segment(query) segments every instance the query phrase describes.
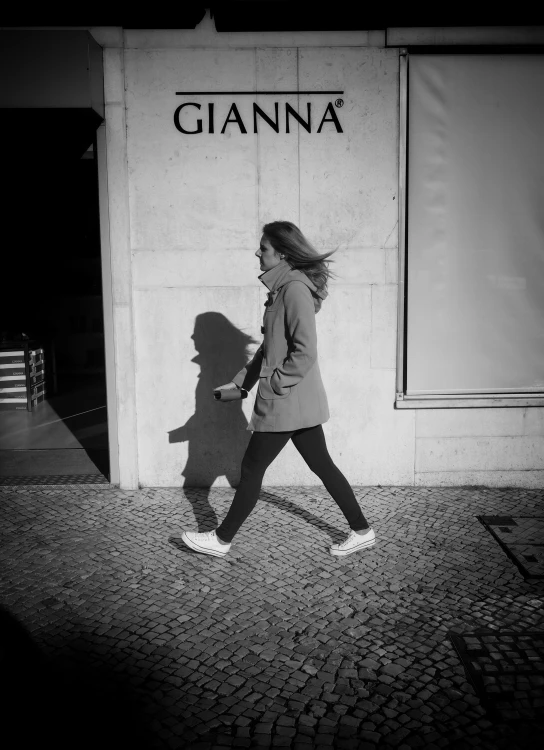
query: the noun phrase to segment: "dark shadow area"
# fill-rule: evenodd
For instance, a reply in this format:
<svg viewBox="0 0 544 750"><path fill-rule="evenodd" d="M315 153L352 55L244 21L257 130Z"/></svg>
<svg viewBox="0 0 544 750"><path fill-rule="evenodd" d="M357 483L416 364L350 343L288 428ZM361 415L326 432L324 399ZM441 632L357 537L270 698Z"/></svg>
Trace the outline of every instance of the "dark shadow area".
<svg viewBox="0 0 544 750"><path fill-rule="evenodd" d="M383 29L395 27L414 27L530 25L541 24L543 15L541 8L536 4L495 4L457 3L453 5L442 5L428 4L416 6L398 2L374 6L346 1L324 4L301 0L217 0L209 4L218 32L317 31L337 31Z"/></svg>
<svg viewBox="0 0 544 750"><path fill-rule="evenodd" d="M217 312L208 312L197 316L192 338L197 354L191 361L199 365L200 369L195 396L195 412L184 425L169 432L169 443L188 442L188 459L182 474L185 478L184 489L201 488L199 493L185 492L193 506L200 531L218 526L216 514L207 501L208 494L201 491L209 490L217 478L224 476L233 488L239 481L240 465L251 434L246 430L248 423L242 409L242 401L220 403L213 398L213 389L230 381L249 359L248 347L255 342L251 337L238 329L223 315Z"/></svg>
<svg viewBox="0 0 544 750"><path fill-rule="evenodd" d="M78 644L65 641L53 657L45 655L18 620L5 610L0 608L0 668L3 686L2 712L3 716L2 737L7 743L5 747L26 749L44 747L71 750L76 747L85 750L101 748L108 750L146 750L154 746L153 734L146 723L149 719L144 695L128 682L129 675L123 674L116 664L115 652L108 650L103 661L93 649L92 636Z"/></svg>
<svg viewBox="0 0 544 750"><path fill-rule="evenodd" d="M109 460L105 379L102 373L74 377L58 375L58 393L49 398L49 403L62 421L81 445L91 460L104 476L109 477Z"/></svg>
<svg viewBox="0 0 544 750"><path fill-rule="evenodd" d="M194 0L173 6L161 4L143 6L111 3L94 6L76 5L52 7L36 5L11 4L4 12L4 27L38 26L57 27L121 26L127 29L193 29L202 21L206 8L210 9L218 32L245 31L360 31L398 27L512 26L539 25L543 24L543 12L538 4L518 4L458 3L454 5L424 5L416 6L398 2L374 6L345 1L320 5L306 0L219 0L204 2Z"/></svg>

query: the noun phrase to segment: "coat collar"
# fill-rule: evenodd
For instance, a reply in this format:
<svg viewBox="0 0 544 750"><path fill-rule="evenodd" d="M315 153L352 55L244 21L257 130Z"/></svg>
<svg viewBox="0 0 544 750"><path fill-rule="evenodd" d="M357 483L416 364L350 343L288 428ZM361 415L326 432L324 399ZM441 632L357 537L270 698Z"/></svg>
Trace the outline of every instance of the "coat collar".
<svg viewBox="0 0 544 750"><path fill-rule="evenodd" d="M260 281L272 292L276 292L288 281L296 280L301 281L313 292L317 292L317 288L309 278L302 272L297 269L293 269L286 260L282 260L279 264L259 276Z"/></svg>

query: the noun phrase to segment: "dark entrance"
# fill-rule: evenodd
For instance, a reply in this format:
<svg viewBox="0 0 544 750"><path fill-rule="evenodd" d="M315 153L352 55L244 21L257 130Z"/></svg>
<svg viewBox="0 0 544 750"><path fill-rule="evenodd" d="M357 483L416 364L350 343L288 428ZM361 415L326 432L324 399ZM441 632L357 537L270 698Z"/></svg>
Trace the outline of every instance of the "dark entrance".
<svg viewBox="0 0 544 750"><path fill-rule="evenodd" d="M106 481L109 477L104 338L97 170L95 156L96 130L103 118L91 107L58 106L74 96L57 76L40 86L40 106L33 106L33 72L44 74L40 66L33 66L24 58L30 71L20 75L16 106L0 108L0 135L3 146L3 207L0 300L0 483L42 479L46 481ZM27 393L46 393L25 407L18 397L20 388L5 352L29 350L36 352L33 358L26 354ZM77 65L77 56L67 44L66 60L56 61L58 71ZM19 106L27 89L29 106ZM35 36L29 44L28 55L36 48ZM48 41L40 37L42 53ZM81 99L81 83L77 84L77 96ZM55 39L54 53L61 54ZM46 106L49 95L54 106Z"/></svg>

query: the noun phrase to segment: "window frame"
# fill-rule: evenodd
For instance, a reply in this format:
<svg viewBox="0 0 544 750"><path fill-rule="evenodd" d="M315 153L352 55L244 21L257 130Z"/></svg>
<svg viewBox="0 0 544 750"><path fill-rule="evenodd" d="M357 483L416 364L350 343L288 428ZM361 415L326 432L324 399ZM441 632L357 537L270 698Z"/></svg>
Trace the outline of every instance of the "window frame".
<svg viewBox="0 0 544 750"><path fill-rule="evenodd" d="M465 408L544 407L544 392L531 393L527 391L509 393L439 394L420 395L411 396L406 394L407 366L406 350L407 346L407 254L408 196L408 111L409 107L408 94L409 54L488 54L492 55L507 54L544 54L544 45L510 45L506 47L499 46L461 45L452 47L430 45L421 47L399 47L399 136L398 159L398 215L399 235L398 260L397 339L396 384L395 409L444 408Z"/></svg>

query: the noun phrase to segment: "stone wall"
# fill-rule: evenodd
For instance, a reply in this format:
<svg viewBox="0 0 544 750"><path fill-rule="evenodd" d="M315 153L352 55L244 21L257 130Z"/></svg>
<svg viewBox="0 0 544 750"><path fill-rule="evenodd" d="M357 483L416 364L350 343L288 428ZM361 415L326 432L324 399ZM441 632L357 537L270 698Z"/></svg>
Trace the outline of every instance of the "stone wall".
<svg viewBox="0 0 544 750"><path fill-rule="evenodd" d="M207 22L193 31L135 31L123 33L122 70L112 70L117 53L109 53L105 85L123 73L126 122L126 176L129 198L126 218L129 226L130 268L116 260L116 228L111 230L114 308L116 282L132 311L115 335L133 332L134 354L128 344L116 343L118 381L134 382L134 392L117 395L127 401L130 425L119 409L120 435L136 430L137 444L127 476L121 460L121 484L133 484L136 451L138 481L142 486L223 485L237 481L239 462L249 436L245 430L254 398L240 405L215 404L210 390L232 377L261 340L260 328L265 296L255 254L263 223L276 219L295 221L321 251L337 249L330 295L317 318L320 362L332 414L325 428L331 453L354 485L467 484L539 484L544 465L542 409L395 410L398 232L399 50L385 48L380 34L217 34ZM268 485L310 485L318 482L290 445L265 476ZM270 91L344 91L339 95L175 95L180 91ZM308 102L312 108L311 133L291 117L290 132L286 132L286 104L306 119ZM182 134L173 121L177 106L187 101L202 105L181 110L179 123L186 130L195 129L202 118L202 133ZM278 102L278 133L261 117L254 133L253 102L273 119ZM340 133L330 114L317 133L329 101L342 129ZM233 119L231 104L235 104L246 133ZM209 104L214 104L214 131L209 133ZM110 194L110 213L121 210ZM111 166L116 158L110 138Z"/></svg>

